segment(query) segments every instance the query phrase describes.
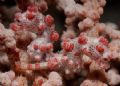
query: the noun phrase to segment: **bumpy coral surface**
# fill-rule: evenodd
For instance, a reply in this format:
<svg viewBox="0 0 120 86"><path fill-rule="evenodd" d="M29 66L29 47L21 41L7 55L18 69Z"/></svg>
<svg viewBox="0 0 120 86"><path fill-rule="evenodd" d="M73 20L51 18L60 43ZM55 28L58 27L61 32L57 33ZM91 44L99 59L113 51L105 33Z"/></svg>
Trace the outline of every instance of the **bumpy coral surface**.
<svg viewBox="0 0 120 86"><path fill-rule="evenodd" d="M3 8L6 6L1 6L2 12L16 15L14 17L14 21L10 23L8 28L1 23L0 24L0 82L0 86L114 86L120 84L120 76L118 67L114 65L120 63L120 31L118 30L118 26L112 23L102 23L99 21L101 16L104 12L103 8L106 4L106 0L16 0L17 6L12 9L11 13L7 9ZM52 6L65 15L65 23L64 25L67 30L61 29L64 33L60 35L56 26L55 27L56 21L53 16L46 11ZM61 45L60 50L56 50L56 45L59 45L59 41Z"/></svg>

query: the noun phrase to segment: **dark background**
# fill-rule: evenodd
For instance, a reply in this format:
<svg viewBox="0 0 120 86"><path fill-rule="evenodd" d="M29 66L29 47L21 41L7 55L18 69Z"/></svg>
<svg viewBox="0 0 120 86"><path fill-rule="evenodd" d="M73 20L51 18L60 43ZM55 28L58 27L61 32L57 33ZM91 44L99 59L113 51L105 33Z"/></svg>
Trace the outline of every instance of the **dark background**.
<svg viewBox="0 0 120 86"><path fill-rule="evenodd" d="M117 24L120 24L120 0L107 0L107 3L105 7L104 8L104 13L102 17L101 18L101 22L113 22Z"/></svg>

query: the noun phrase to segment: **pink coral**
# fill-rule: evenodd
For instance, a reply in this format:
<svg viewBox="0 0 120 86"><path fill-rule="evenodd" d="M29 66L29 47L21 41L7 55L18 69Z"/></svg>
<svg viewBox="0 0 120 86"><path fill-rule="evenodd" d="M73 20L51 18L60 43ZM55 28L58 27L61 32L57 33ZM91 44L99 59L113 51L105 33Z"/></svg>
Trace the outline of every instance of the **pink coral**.
<svg viewBox="0 0 120 86"><path fill-rule="evenodd" d="M110 68L114 66L113 61L118 62L120 61L120 54L119 56L120 48L119 50L120 44L120 38L119 33L118 26L112 23L101 23L100 18L104 11L103 8L106 4L106 0L79 0L81 1L75 0L52 0L54 1L48 0L16 0L18 7L22 10L15 14L14 22L10 23L9 28L4 27L4 25L0 22L0 71L1 69L0 76L0 84L3 86L29 86L29 84L33 86L67 86L67 81L71 80L72 85L75 84L82 86L99 86L118 85L120 82L120 76L117 69ZM45 11L49 10L50 6L55 6L60 12L64 12L65 18L65 23L64 25L66 29L62 34L57 32L56 25L55 27L56 22L56 18L55 18L50 14L46 14L50 12ZM60 42L61 48L58 52L55 50L57 42ZM1 72L5 70L3 66L10 68L5 72ZM4 12L2 7L2 12L10 13L7 8ZM12 12L15 12L17 8L16 5ZM14 17L9 17L12 18Z"/></svg>
<svg viewBox="0 0 120 86"><path fill-rule="evenodd" d="M12 71L8 71L10 72L0 73L0 81L1 85L6 86L10 86L15 77L15 73ZM7 81L6 82L6 80L7 80Z"/></svg>
<svg viewBox="0 0 120 86"><path fill-rule="evenodd" d="M108 85L100 81L94 80L86 80L79 86L97 86L95 85L100 86L108 86Z"/></svg>
<svg viewBox="0 0 120 86"><path fill-rule="evenodd" d="M48 79L44 84L43 82L42 86L63 86L62 78L61 77L58 73L55 72L51 72L48 77Z"/></svg>
<svg viewBox="0 0 120 86"><path fill-rule="evenodd" d="M118 72L115 68L113 68L109 70L107 76L108 74L108 81L110 85L116 85L120 83L120 76Z"/></svg>

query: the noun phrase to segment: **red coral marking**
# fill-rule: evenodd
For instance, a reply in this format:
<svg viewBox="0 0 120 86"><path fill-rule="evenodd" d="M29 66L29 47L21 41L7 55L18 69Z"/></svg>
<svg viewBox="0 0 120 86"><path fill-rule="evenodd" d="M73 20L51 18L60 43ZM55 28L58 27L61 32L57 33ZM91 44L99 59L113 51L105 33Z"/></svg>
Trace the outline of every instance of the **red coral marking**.
<svg viewBox="0 0 120 86"><path fill-rule="evenodd" d="M67 42L63 42L63 45L62 46L65 51L70 52L73 50L74 46L74 44Z"/></svg>
<svg viewBox="0 0 120 86"><path fill-rule="evenodd" d="M106 46L108 46L108 40L106 38L102 37L100 37L99 40L99 42Z"/></svg>
<svg viewBox="0 0 120 86"><path fill-rule="evenodd" d="M32 68L32 64L28 64L27 66L28 70L31 70Z"/></svg>
<svg viewBox="0 0 120 86"><path fill-rule="evenodd" d="M36 51L39 47L37 44L34 44L33 47Z"/></svg>
<svg viewBox="0 0 120 86"><path fill-rule="evenodd" d="M44 31L46 29L46 25L43 23L41 23L38 28L39 31Z"/></svg>
<svg viewBox="0 0 120 86"><path fill-rule="evenodd" d="M16 68L17 70L21 69L21 67L20 63L15 63Z"/></svg>
<svg viewBox="0 0 120 86"><path fill-rule="evenodd" d="M27 13L26 15L26 19L27 17L30 21L31 20L36 16L32 13Z"/></svg>
<svg viewBox="0 0 120 86"><path fill-rule="evenodd" d="M11 22L10 27L13 31L17 31L19 27L16 23L12 23Z"/></svg>
<svg viewBox="0 0 120 86"><path fill-rule="evenodd" d="M55 41L57 41L59 38L59 34L56 32L52 32L50 35L50 40Z"/></svg>
<svg viewBox="0 0 120 86"><path fill-rule="evenodd" d="M42 52L47 52L47 46L43 44L39 46L41 47L38 49Z"/></svg>
<svg viewBox="0 0 120 86"><path fill-rule="evenodd" d="M53 24L54 20L54 18L50 15L46 15L44 20L47 25L50 26Z"/></svg>
<svg viewBox="0 0 120 86"><path fill-rule="evenodd" d="M39 86L41 86L43 84L43 80L42 79L38 80L38 82Z"/></svg>
<svg viewBox="0 0 120 86"><path fill-rule="evenodd" d="M87 38L83 36L80 36L78 39L78 43L83 45L87 43Z"/></svg>
<svg viewBox="0 0 120 86"><path fill-rule="evenodd" d="M74 56L79 56L80 55L80 51L78 51L74 53Z"/></svg>
<svg viewBox="0 0 120 86"><path fill-rule="evenodd" d="M47 50L49 51L53 49L53 43L52 45L51 43L47 45Z"/></svg>
<svg viewBox="0 0 120 86"><path fill-rule="evenodd" d="M101 45L97 45L96 48L96 50L100 52L104 52L104 49Z"/></svg>

